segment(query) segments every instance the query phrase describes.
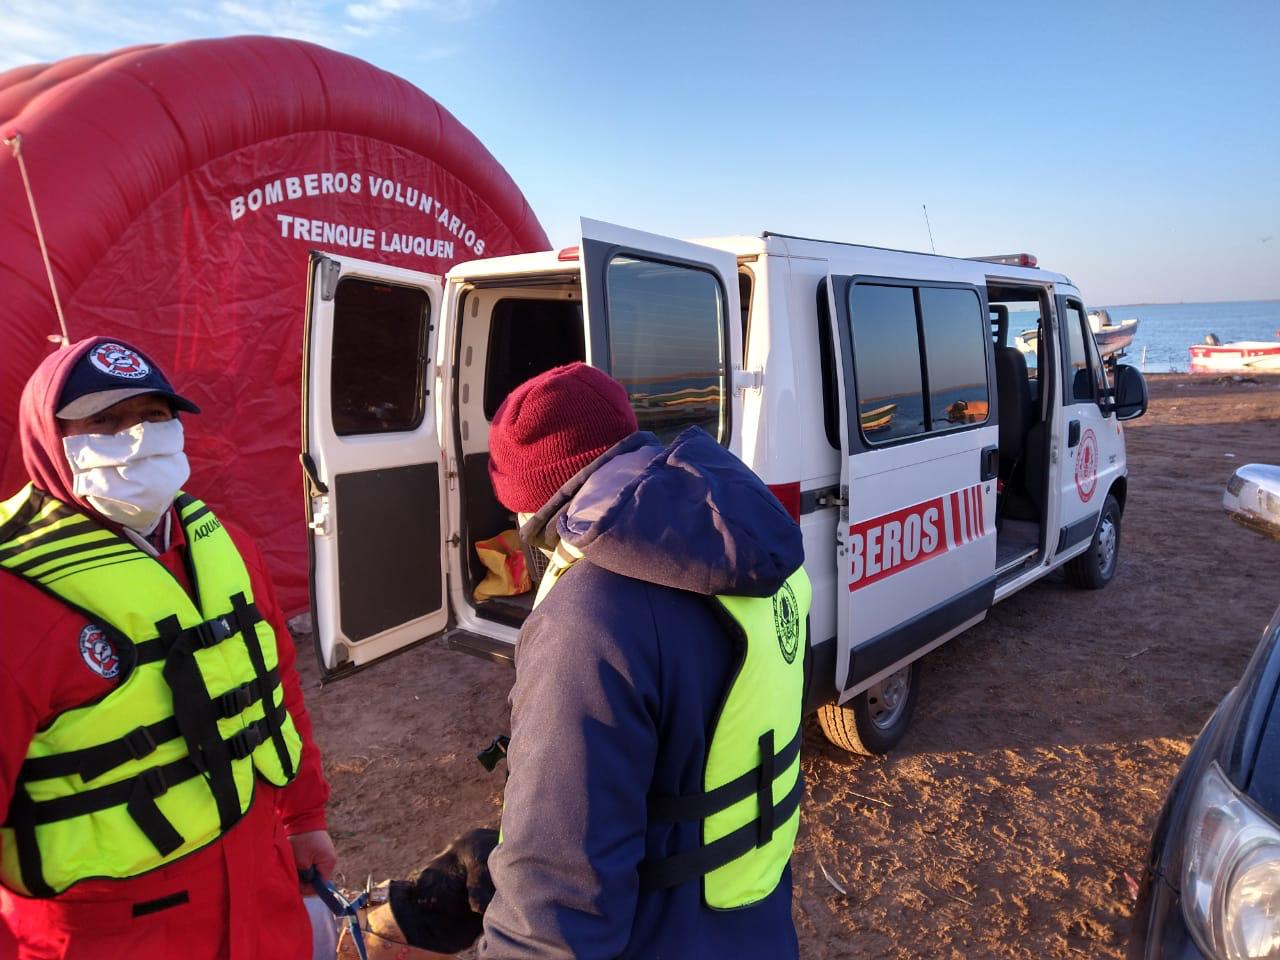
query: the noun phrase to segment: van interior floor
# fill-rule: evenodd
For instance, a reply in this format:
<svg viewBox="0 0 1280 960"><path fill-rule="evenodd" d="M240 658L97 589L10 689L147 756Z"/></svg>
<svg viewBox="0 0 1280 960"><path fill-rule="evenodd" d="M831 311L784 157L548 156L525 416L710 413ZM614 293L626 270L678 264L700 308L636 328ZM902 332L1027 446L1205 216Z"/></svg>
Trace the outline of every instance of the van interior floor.
<svg viewBox="0 0 1280 960"><path fill-rule="evenodd" d="M477 604L476 611L479 616L500 623L515 627L519 627L532 611L535 594L533 590L518 595L492 598Z"/></svg>
<svg viewBox="0 0 1280 960"><path fill-rule="evenodd" d="M1021 566L1037 554L1040 543L1040 526L1034 522L1004 518L998 526L996 568L997 577Z"/></svg>

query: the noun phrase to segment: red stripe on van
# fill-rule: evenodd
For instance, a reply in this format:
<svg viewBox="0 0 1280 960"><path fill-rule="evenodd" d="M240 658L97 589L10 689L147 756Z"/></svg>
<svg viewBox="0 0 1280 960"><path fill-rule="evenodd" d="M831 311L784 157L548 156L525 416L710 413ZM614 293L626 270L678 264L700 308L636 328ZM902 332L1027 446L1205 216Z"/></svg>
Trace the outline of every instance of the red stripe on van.
<svg viewBox="0 0 1280 960"><path fill-rule="evenodd" d="M793 519L799 522L801 514L801 488L800 481L778 484L767 484L768 488L779 501Z"/></svg>
<svg viewBox="0 0 1280 960"><path fill-rule="evenodd" d="M852 553L849 590L857 590L911 567L952 548L945 531L945 514L956 501L952 498L938 497L875 518L851 525L849 545Z"/></svg>

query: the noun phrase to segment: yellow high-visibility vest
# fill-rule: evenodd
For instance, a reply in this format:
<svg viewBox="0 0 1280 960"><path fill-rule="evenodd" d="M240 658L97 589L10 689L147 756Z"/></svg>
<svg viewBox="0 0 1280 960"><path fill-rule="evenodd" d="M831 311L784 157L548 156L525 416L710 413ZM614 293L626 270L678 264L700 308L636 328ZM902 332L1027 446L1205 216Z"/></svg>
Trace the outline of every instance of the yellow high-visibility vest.
<svg viewBox="0 0 1280 960"><path fill-rule="evenodd" d="M812 594L810 582L802 566L771 597L717 596L711 599L719 606L739 652L732 679L721 702L706 754L702 792L683 796L649 796L648 817L655 822L702 821L702 842L700 848L640 864L641 889L661 889L701 879L704 903L715 909L734 909L762 901L777 887L793 850L799 824L799 806L803 788L799 759L801 745L808 616ZM540 585L534 607L544 601L564 573L583 555L561 540Z"/></svg>
<svg viewBox="0 0 1280 960"><path fill-rule="evenodd" d="M253 801L256 775L282 787L296 776L302 743L283 701L275 633L256 607L247 569L228 532L205 504L182 493L174 502L184 529L195 602L162 564L128 540L71 507L29 486L0 507L0 570L18 576L82 613L90 622L80 642L109 642L123 678L101 701L65 711L33 737L16 784L7 820L0 828L0 884L25 896L50 897L87 878L133 878L214 842L243 816Z"/></svg>

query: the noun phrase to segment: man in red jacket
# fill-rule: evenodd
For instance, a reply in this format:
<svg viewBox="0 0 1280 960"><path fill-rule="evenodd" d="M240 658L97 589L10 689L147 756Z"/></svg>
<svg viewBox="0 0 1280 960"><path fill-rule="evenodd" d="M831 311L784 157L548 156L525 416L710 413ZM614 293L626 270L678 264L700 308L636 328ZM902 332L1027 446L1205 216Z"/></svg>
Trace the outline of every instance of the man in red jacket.
<svg viewBox="0 0 1280 960"><path fill-rule="evenodd" d="M188 476L178 411L197 413L140 349L96 336L47 357L26 384L19 413L22 450L31 485L0 506L0 960L102 960L181 957L185 960L245 960L310 957L310 930L296 871L313 866L327 877L337 858L325 824L326 785L294 665L295 654L261 557L248 536L179 489ZM212 583L231 583L232 597L210 596Z"/></svg>

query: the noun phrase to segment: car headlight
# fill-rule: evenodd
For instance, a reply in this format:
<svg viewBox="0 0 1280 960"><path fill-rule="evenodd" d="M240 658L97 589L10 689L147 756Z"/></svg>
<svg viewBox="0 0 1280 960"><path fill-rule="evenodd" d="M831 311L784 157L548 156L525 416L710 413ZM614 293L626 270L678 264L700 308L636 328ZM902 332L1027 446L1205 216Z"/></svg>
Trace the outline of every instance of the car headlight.
<svg viewBox="0 0 1280 960"><path fill-rule="evenodd" d="M1221 960L1254 960L1258 958L1280 958L1280 829L1230 783L1215 762L1202 777L1194 795L1187 820L1182 887L1183 910L1191 932L1203 952Z"/></svg>

